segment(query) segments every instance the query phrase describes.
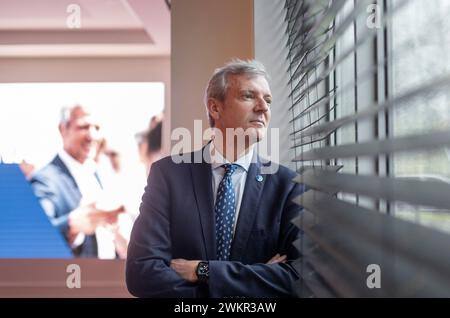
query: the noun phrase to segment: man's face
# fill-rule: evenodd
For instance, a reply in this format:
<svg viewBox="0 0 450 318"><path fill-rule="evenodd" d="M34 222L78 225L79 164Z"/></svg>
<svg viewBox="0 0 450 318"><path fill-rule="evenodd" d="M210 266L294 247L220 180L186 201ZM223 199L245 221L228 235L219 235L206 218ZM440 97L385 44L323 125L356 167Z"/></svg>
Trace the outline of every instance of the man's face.
<svg viewBox="0 0 450 318"><path fill-rule="evenodd" d="M100 141L99 126L90 115L90 114L81 109L76 109L72 112L70 120L67 126L61 126L60 130L63 138L64 149L75 159L81 163L84 163L87 158L94 158Z"/></svg>
<svg viewBox="0 0 450 318"><path fill-rule="evenodd" d="M271 114L270 105L272 101L272 97L268 82L263 76L231 75L228 79L229 84L226 93L225 100L222 102L216 100L218 107L218 112L215 119L215 126L225 134L227 128L241 128L250 136L250 140L255 141L260 141L265 135L268 124L269 125Z"/></svg>

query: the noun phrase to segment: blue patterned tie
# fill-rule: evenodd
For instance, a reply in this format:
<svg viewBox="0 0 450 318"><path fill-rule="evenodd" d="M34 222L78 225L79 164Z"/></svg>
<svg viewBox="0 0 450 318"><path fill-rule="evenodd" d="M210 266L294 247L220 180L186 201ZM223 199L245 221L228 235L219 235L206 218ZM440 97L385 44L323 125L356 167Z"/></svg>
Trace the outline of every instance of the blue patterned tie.
<svg viewBox="0 0 450 318"><path fill-rule="evenodd" d="M218 260L228 260L230 254L233 231L236 207L235 193L233 188L232 179L232 175L239 165L229 164L222 165L225 169L225 173L223 178L219 185L216 200L215 207L216 239Z"/></svg>

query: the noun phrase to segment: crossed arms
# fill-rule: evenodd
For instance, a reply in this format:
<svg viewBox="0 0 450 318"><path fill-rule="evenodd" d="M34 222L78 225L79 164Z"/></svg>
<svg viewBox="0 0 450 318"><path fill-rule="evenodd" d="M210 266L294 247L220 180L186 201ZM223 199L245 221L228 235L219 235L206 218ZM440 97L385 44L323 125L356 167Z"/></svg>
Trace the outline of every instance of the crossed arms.
<svg viewBox="0 0 450 318"><path fill-rule="evenodd" d="M169 182L161 163L157 161L152 168L147 188L143 197L139 216L134 226L128 251L126 275L128 289L134 295L140 297L215 297L213 298L238 296L253 297L293 297L293 284L298 279L298 275L291 264L299 255L291 243L298 238L299 230L289 221L298 215L300 208L291 200L302 191L298 186L294 185L283 203L283 216L280 226L280 233L278 243L279 253L267 261L250 264L245 264L239 261L227 261L209 260L209 267L210 271L207 285L198 283L195 270L200 260L173 258L172 251L170 215L171 203L171 196Z"/></svg>

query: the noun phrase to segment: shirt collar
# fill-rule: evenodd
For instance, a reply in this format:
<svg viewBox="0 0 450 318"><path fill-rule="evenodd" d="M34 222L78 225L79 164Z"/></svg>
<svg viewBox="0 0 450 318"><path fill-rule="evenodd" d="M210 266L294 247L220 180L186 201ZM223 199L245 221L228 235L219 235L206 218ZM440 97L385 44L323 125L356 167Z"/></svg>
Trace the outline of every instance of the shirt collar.
<svg viewBox="0 0 450 318"><path fill-rule="evenodd" d="M75 159L63 149L61 149L58 153L58 154L60 158L67 167L71 174L76 174L85 172L86 173L95 173L96 169L96 164L94 163L96 162L91 159L87 159L83 164L78 161Z"/></svg>
<svg viewBox="0 0 450 318"><path fill-rule="evenodd" d="M211 161L211 165L213 170L218 168L225 164L230 164L231 162L224 158L222 154L217 149L214 144L214 140L208 144ZM251 147L247 153L236 160L233 164L235 164L241 167L247 172L248 172L253 156L254 151L254 147L252 145Z"/></svg>

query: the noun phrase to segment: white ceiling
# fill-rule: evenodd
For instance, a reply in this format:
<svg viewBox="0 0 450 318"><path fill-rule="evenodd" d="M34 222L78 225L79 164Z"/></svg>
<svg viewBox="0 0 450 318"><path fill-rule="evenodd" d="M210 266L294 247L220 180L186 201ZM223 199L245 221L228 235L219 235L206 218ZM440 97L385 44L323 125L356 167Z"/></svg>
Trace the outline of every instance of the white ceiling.
<svg viewBox="0 0 450 318"><path fill-rule="evenodd" d="M165 56L170 55L170 13L164 0L0 0L0 57L11 56L15 57L26 56ZM81 9L81 29L69 29L66 25L66 21L70 13L66 10L70 4L78 4Z"/></svg>

